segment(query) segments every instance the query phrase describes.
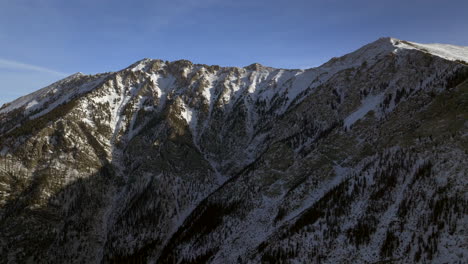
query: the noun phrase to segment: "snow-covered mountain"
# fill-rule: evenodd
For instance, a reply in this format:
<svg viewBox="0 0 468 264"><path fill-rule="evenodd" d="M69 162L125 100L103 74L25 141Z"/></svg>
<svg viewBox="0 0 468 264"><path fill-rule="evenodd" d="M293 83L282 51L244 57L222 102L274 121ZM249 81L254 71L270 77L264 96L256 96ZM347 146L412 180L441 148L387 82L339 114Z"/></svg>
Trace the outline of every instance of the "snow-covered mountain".
<svg viewBox="0 0 468 264"><path fill-rule="evenodd" d="M277 69L256 64L241 68L202 65L183 60L172 62L144 59L120 71L95 75L76 74L0 107L0 235L0 263L345 263L412 262L458 263L467 257L468 158L468 48L442 44L421 44L389 38L382 38L345 56L333 59L319 67L305 70Z"/></svg>

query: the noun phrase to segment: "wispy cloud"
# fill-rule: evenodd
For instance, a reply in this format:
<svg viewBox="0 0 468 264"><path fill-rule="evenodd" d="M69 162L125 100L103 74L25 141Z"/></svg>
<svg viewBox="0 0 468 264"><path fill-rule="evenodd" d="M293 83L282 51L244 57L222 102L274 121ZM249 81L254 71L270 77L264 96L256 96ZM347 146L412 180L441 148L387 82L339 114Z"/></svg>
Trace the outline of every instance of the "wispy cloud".
<svg viewBox="0 0 468 264"><path fill-rule="evenodd" d="M10 60L7 60L0 58L0 68L23 70L39 72L46 73L58 76L68 76L69 74L63 72L55 71L55 70L40 66L29 64L19 62Z"/></svg>

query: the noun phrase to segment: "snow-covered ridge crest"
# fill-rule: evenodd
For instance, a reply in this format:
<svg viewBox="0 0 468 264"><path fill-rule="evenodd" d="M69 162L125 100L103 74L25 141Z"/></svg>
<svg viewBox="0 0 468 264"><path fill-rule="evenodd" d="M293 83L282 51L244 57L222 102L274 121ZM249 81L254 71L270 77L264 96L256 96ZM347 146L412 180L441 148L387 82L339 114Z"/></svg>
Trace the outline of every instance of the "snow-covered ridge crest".
<svg viewBox="0 0 468 264"><path fill-rule="evenodd" d="M390 38L392 44L399 49L407 49L411 50L412 49L417 50L428 53L449 60L453 61L457 61L468 62L468 46L459 46L447 44L440 44L436 43L430 44L423 44Z"/></svg>
<svg viewBox="0 0 468 264"><path fill-rule="evenodd" d="M383 37L362 47L355 51L338 58L334 58L317 68L325 68L342 69L359 66L363 63L371 63L391 53L396 54L400 51L405 50L414 50L430 54L447 60L454 61L468 62L468 47L445 44L422 44L398 39L390 37Z"/></svg>
<svg viewBox="0 0 468 264"><path fill-rule="evenodd" d="M145 72L153 75L160 71L171 74L167 69L172 67L180 70L186 79L189 72L202 71L201 77L209 80L211 92L204 91L205 97L214 100L216 95L212 85L217 82L229 81L233 86L229 93L222 92L223 98L235 101L244 89L236 86L246 86L249 94L256 99L265 99L269 102L276 94L280 95L287 94L288 100L284 105L285 109L301 92L319 85L336 73L342 70L360 66L364 64L373 64L389 54L397 54L403 50L413 50L428 53L452 61L464 62L468 61L468 47L443 44L422 44L401 40L395 38L385 37L368 44L351 53L338 58L333 58L322 66L305 70L296 70L278 69L255 63L242 68L234 67L228 67L210 66L202 64L194 64L190 61L180 60L171 62L146 58L136 62L123 70L115 73L100 74L100 76L129 72ZM66 84L91 75L85 75L81 73L77 73L28 95L24 96L4 105L0 109L0 115L22 107L27 113L41 108L46 102L51 103L50 98L56 98L52 101L61 101L58 103L64 103L69 99L89 91L97 87L98 83L79 85L74 85L65 89L57 87L67 87ZM230 78L223 78L223 72L229 72ZM242 74L235 77L230 73L238 71Z"/></svg>
<svg viewBox="0 0 468 264"><path fill-rule="evenodd" d="M54 83L39 90L30 94L21 97L9 103L3 105L0 109L0 114L9 112L15 109L25 106L26 109L36 108L40 106L40 104L47 100L51 96L55 94L60 90L62 90L58 88L65 86L68 82L69 83L81 77L86 75L80 72L71 75Z"/></svg>

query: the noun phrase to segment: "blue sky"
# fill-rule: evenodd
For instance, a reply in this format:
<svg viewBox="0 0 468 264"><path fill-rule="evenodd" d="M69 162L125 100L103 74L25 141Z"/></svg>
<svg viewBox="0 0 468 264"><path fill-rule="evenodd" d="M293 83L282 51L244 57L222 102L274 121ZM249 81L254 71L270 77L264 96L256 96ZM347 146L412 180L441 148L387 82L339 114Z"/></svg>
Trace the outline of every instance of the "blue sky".
<svg viewBox="0 0 468 264"><path fill-rule="evenodd" d="M0 104L4 103L31 92L75 72L94 73L119 70L143 58L156 58L167 60L187 59L196 63L215 64L226 66L245 66L255 62L274 67L293 68L306 68L320 65L332 57L343 55L383 36L389 36L421 43L445 43L468 46L468 0L384 0L291 0L287 1L269 0L180 0L162 1L76 0L72 1L56 0L0 0Z"/></svg>

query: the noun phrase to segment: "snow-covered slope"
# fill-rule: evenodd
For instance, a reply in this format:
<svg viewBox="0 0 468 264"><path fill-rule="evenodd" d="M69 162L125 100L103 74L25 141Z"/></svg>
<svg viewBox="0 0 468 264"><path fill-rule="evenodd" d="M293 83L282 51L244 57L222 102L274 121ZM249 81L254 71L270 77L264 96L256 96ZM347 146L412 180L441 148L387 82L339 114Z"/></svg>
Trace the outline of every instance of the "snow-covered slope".
<svg viewBox="0 0 468 264"><path fill-rule="evenodd" d="M400 49L414 49L429 53L429 54L438 56L442 58L454 61L458 60L466 63L468 60L468 47L460 46L445 44L421 44L413 42L403 41L396 39L392 38L391 40L392 44Z"/></svg>
<svg viewBox="0 0 468 264"><path fill-rule="evenodd" d="M0 110L0 246L1 263L33 262L38 263L317 263L434 262L462 262L466 253L467 174L468 67L465 62L467 48L444 45L425 45L389 38L382 38L344 56L332 59L320 67L304 70L277 69L255 64L243 68L202 65L183 60L170 62L145 58L118 72L95 75L77 74L3 106Z"/></svg>
<svg viewBox="0 0 468 264"><path fill-rule="evenodd" d="M84 85L76 87L77 85L73 82L85 75L81 73L75 73L53 84L48 86L28 95L19 98L5 105L0 109L0 113L6 113L22 107L29 111L33 111L34 109L39 108L49 101L56 95L67 98L60 98L59 101L63 103L68 100L70 96L75 96L84 93L95 87L90 83L85 83ZM70 84L74 84L69 86L69 90L61 88Z"/></svg>

